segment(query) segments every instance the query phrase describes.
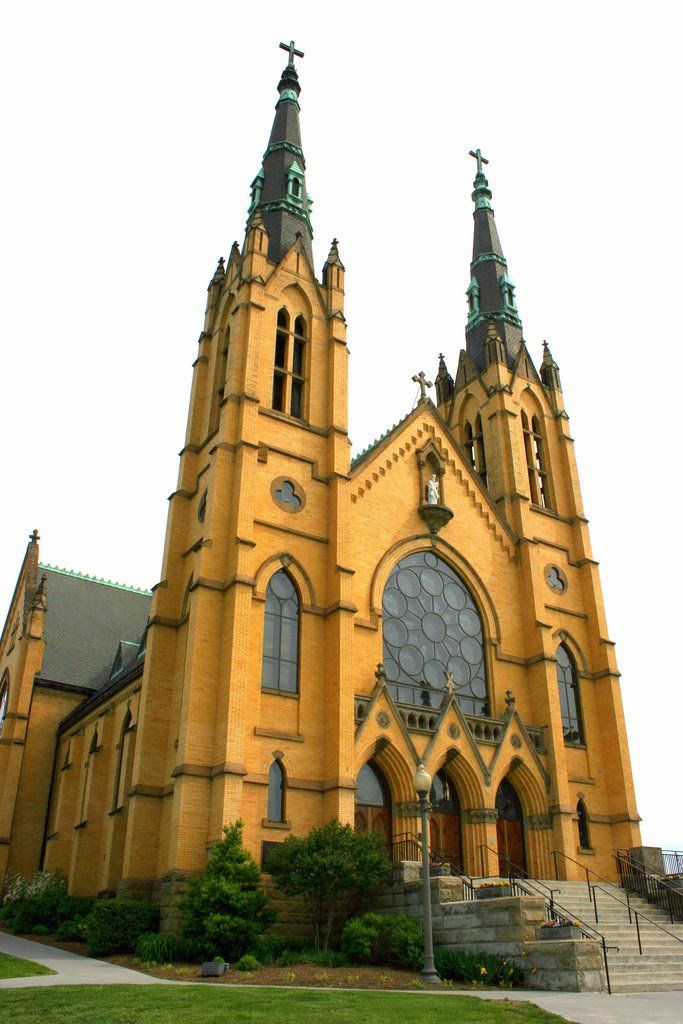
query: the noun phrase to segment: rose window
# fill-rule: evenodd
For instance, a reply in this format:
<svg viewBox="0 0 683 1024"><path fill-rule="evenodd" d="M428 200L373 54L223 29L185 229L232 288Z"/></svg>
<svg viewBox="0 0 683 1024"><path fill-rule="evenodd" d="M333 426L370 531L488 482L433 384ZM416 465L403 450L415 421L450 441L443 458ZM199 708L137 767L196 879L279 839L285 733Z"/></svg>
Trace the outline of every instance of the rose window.
<svg viewBox="0 0 683 1024"><path fill-rule="evenodd" d="M436 707L441 704L447 673L451 673L458 703L466 714L487 715L487 690L481 617L469 592L451 567L431 552L419 552L405 557L395 566L386 584L383 596L383 661L393 694L401 702Z"/></svg>

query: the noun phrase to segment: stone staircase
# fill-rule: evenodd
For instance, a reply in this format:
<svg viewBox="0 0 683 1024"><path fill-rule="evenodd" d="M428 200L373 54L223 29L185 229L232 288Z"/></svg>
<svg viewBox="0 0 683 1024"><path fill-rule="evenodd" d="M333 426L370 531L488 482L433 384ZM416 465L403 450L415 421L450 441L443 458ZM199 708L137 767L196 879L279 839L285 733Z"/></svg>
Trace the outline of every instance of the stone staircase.
<svg viewBox="0 0 683 1024"><path fill-rule="evenodd" d="M683 922L671 923L669 916L663 909L635 895L629 896L632 909L643 915L639 920L643 955L639 951L635 921L630 925L627 908L606 893L611 892L621 901L626 902L626 893L619 885L602 883L603 890L595 890L599 922L595 924L595 913L585 882L542 880L542 884L557 891L554 898L564 908L605 936L607 945L619 948L607 951L612 992L633 992L683 990Z"/></svg>

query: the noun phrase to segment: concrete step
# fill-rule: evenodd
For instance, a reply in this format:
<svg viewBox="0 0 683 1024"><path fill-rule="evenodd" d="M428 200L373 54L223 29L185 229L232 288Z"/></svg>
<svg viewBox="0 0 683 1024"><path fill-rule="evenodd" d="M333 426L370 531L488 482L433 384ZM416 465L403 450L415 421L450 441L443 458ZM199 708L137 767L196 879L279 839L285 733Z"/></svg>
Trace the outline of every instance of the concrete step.
<svg viewBox="0 0 683 1024"><path fill-rule="evenodd" d="M683 991L683 979L680 981L623 981L620 979L612 979L610 971L609 976L612 992L679 992Z"/></svg>

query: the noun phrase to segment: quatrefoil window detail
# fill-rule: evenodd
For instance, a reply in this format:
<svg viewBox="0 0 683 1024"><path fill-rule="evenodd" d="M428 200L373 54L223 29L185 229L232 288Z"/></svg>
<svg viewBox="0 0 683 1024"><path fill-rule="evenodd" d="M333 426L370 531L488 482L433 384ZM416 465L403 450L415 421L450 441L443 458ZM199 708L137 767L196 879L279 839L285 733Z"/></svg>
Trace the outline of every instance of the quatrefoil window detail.
<svg viewBox="0 0 683 1024"><path fill-rule="evenodd" d="M293 513L299 512L304 507L305 501L305 493L299 484L290 478L280 477L272 482L271 487L271 496L275 502L282 510Z"/></svg>
<svg viewBox="0 0 683 1024"><path fill-rule="evenodd" d="M548 566L545 571L545 580L550 589L558 593L564 593L567 588L567 583L563 573L555 566Z"/></svg>

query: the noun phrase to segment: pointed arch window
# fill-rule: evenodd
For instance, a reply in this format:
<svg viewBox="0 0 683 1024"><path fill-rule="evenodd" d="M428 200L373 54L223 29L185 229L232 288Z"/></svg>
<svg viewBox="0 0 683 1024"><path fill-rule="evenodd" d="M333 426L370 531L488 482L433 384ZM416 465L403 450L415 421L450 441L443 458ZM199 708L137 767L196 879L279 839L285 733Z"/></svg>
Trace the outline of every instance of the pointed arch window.
<svg viewBox="0 0 683 1024"><path fill-rule="evenodd" d="M574 661L565 644L561 644L556 650L557 676L564 740L566 744L575 745L584 745L584 731L581 708L579 689L578 675Z"/></svg>
<svg viewBox="0 0 683 1024"><path fill-rule="evenodd" d="M288 312L283 306L278 313L276 335L272 400L272 408L281 412L286 412L298 419L304 419L305 405L307 322L302 314L295 316L293 332L290 328L290 317Z"/></svg>
<svg viewBox="0 0 683 1024"><path fill-rule="evenodd" d="M5 670L0 685L0 735L2 735L4 724L7 714L9 695L9 675L8 670Z"/></svg>
<svg viewBox="0 0 683 1024"><path fill-rule="evenodd" d="M277 822L281 823L285 821L285 800L286 782L284 770L280 761L276 759L272 763L269 771L268 794L267 821L272 822Z"/></svg>
<svg viewBox="0 0 683 1024"><path fill-rule="evenodd" d="M117 752L112 811L116 811L122 808L126 790L126 779L128 772L131 738L133 727L132 713L128 707L122 724Z"/></svg>
<svg viewBox="0 0 683 1024"><path fill-rule="evenodd" d="M483 429L481 415L478 414L475 421L475 431L473 439L473 452L475 461L474 465L485 487L487 486L487 469Z"/></svg>
<svg viewBox="0 0 683 1024"><path fill-rule="evenodd" d="M99 749L99 740L97 728L93 734L89 748L88 755L84 768L84 773L79 820L80 825L85 822L85 816L89 801L93 772L94 771L93 758Z"/></svg>
<svg viewBox="0 0 683 1024"><path fill-rule="evenodd" d="M578 831L579 837L579 845L580 849L585 850L591 849L589 823L587 809L583 799L579 799L577 806Z"/></svg>
<svg viewBox="0 0 683 1024"><path fill-rule="evenodd" d="M267 586L262 667L262 688L289 693L298 693L299 659L299 623L300 617L299 596L293 581L284 569L274 573Z"/></svg>
<svg viewBox="0 0 683 1024"><path fill-rule="evenodd" d="M464 426L464 446L470 463L475 470L476 468L476 460L474 438L474 432L471 424L468 420Z"/></svg>
<svg viewBox="0 0 683 1024"><path fill-rule="evenodd" d="M530 422L527 412L522 410L521 416L531 502L545 508L551 508L549 479L544 440L541 429L540 421L538 415L533 415Z"/></svg>
<svg viewBox="0 0 683 1024"><path fill-rule="evenodd" d="M467 291L468 308L470 317L476 316L479 312L479 305L480 287L476 277L473 276Z"/></svg>

